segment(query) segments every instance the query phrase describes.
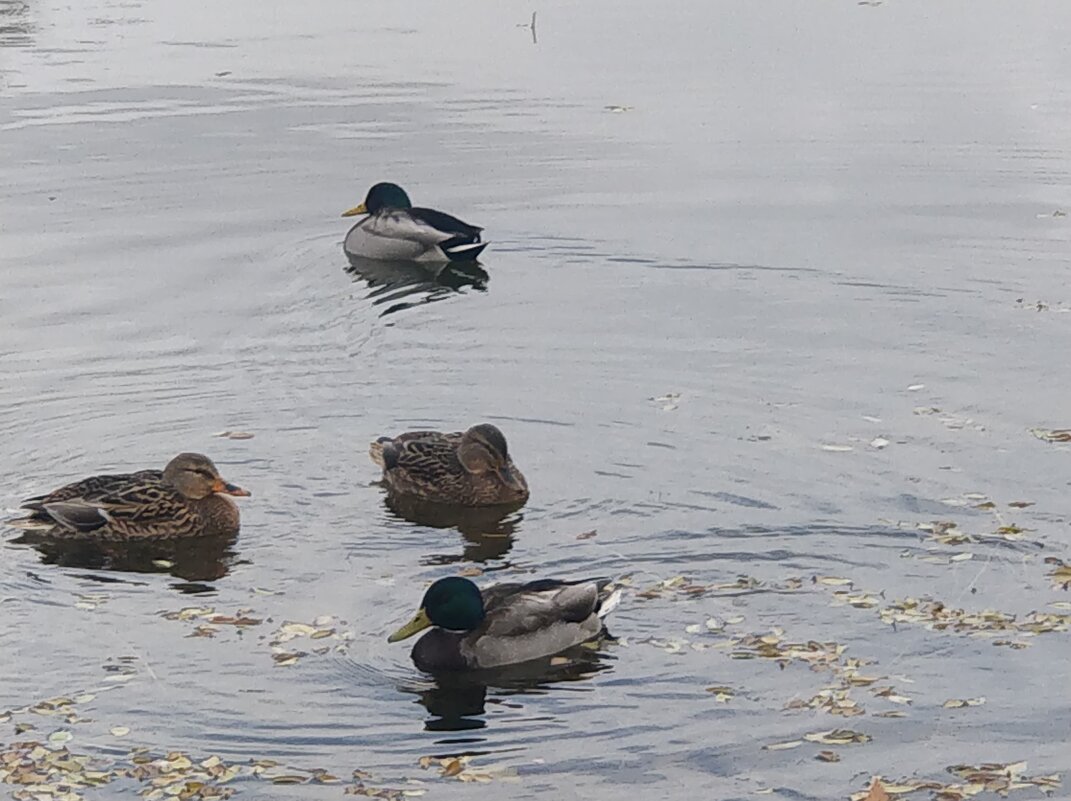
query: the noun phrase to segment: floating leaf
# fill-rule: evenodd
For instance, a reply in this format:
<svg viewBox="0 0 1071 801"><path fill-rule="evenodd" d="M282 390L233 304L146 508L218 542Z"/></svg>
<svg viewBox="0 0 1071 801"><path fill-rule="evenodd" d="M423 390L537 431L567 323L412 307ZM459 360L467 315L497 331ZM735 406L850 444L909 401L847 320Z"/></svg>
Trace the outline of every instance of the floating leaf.
<svg viewBox="0 0 1071 801"><path fill-rule="evenodd" d="M793 740L784 742L767 744L762 746L763 750L774 751L788 750L796 748L804 744L804 740Z"/></svg>
<svg viewBox="0 0 1071 801"><path fill-rule="evenodd" d="M978 698L958 699L951 699L944 702L942 706L950 709L984 705L986 700L983 696Z"/></svg>
<svg viewBox="0 0 1071 801"><path fill-rule="evenodd" d="M1029 431L1036 437L1044 441L1053 443L1064 442L1071 442L1071 429L1053 429L1033 428Z"/></svg>
<svg viewBox="0 0 1071 801"><path fill-rule="evenodd" d="M830 745L838 745L861 744L870 742L872 738L866 734L846 729L835 729L831 730L811 733L804 735L804 740L811 742L815 742Z"/></svg>

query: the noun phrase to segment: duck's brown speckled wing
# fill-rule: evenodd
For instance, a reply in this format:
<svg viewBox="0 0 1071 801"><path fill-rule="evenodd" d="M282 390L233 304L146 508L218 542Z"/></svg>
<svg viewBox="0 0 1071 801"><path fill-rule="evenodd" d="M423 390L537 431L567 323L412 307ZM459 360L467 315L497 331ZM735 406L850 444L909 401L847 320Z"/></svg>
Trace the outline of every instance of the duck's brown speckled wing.
<svg viewBox="0 0 1071 801"><path fill-rule="evenodd" d="M383 443L382 456L385 470L403 472L409 480L434 486L440 485L443 481L456 480L466 473L457 458L457 450L463 436L461 432L447 433L428 431L406 433Z"/></svg>
<svg viewBox="0 0 1071 801"><path fill-rule="evenodd" d="M128 487L145 483L162 483L162 470L145 470L127 474L118 474L98 475L71 483L43 495L26 499L21 503L22 508L37 512L43 512L44 504L72 500L79 500L91 503L99 499L105 499Z"/></svg>
<svg viewBox="0 0 1071 801"><path fill-rule="evenodd" d="M23 507L31 510L33 519L52 522L66 532L121 537L154 537L181 536L197 528L199 521L196 514L187 501L162 480L162 472L151 470L131 474L96 476L68 485L46 495L26 500Z"/></svg>

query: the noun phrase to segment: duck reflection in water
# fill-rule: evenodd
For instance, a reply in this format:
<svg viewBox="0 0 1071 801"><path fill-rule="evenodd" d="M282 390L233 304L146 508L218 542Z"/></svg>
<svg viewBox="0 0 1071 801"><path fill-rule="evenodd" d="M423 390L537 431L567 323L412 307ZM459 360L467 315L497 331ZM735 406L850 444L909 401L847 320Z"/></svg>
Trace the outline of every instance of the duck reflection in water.
<svg viewBox="0 0 1071 801"><path fill-rule="evenodd" d="M512 548L516 529L523 519L523 515L514 514L524 505L524 501L512 504L487 507L466 507L437 503L413 497L388 494L384 499L385 506L395 515L409 522L438 529L454 528L461 534L465 541L461 554L429 554L423 559L423 564L450 564L460 562L473 562L480 563L504 558Z"/></svg>
<svg viewBox="0 0 1071 801"><path fill-rule="evenodd" d="M425 707L430 716L425 722L425 730L446 732L467 731L485 728L491 715L511 709L523 709L523 704L513 696L544 695L557 691L588 692L589 688L576 684L612 668L612 658L599 650L597 643L587 643L570 649L554 656L521 664L474 672L436 674L431 684L407 684L399 686L400 691L416 695L418 703Z"/></svg>
<svg viewBox="0 0 1071 801"><path fill-rule="evenodd" d="M346 269L354 278L362 280L368 284L370 291L367 296L377 306L388 304L379 316L385 316L402 310L452 297L468 287L485 293L489 279L488 273L476 262L451 262L444 264L423 265L414 262L377 260L348 255L350 265Z"/></svg>
<svg viewBox="0 0 1071 801"><path fill-rule="evenodd" d="M42 563L65 567L134 573L166 573L185 582L196 582L178 588L188 592L202 592L208 589L203 582L211 582L226 576L235 562L237 533L223 535L167 540L126 541L122 542L87 540L76 540L48 537L37 532L28 531L11 542L30 545L40 553Z"/></svg>

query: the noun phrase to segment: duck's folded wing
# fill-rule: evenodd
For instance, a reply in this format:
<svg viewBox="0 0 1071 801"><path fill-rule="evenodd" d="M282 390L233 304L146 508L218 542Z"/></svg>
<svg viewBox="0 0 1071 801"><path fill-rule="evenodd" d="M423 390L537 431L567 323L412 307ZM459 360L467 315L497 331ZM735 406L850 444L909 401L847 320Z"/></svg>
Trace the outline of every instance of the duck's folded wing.
<svg viewBox="0 0 1071 801"><path fill-rule="evenodd" d="M374 215L360 225L366 234L392 240L402 240L418 243L428 248L439 246L443 242L454 238L459 234L451 230L443 230L430 221L426 209L410 209L406 210L390 210ZM452 220L451 216L436 212L430 219L438 219L437 215ZM458 220L461 225L466 226Z"/></svg>
<svg viewBox="0 0 1071 801"><path fill-rule="evenodd" d="M111 476L109 481L80 481L82 493L73 494L74 485L45 497L36 506L35 513L39 516L46 516L59 525L80 532L94 531L108 524L126 524L148 527L158 523L175 519L189 513L188 507L173 489L163 484L157 471L147 471L131 476Z"/></svg>
<svg viewBox="0 0 1071 801"><path fill-rule="evenodd" d="M125 487L150 483L159 483L162 479L162 470L146 470L130 474L113 474L93 476L61 487L49 493L24 499L20 508L43 513L46 504L65 501L78 501L92 503L98 500L111 498Z"/></svg>
<svg viewBox="0 0 1071 801"><path fill-rule="evenodd" d="M519 585L500 585L485 590L486 621L483 632L492 636L518 636L550 628L563 623L582 623L592 616L596 609L599 597L599 586L594 582L569 583L548 580Z"/></svg>
<svg viewBox="0 0 1071 801"><path fill-rule="evenodd" d="M432 479L442 478L458 469L456 457L456 441L449 436L445 436L436 432L426 432L430 436L416 436L404 435L382 444L382 457L384 465L387 469L399 468ZM423 432L411 432L417 434Z"/></svg>

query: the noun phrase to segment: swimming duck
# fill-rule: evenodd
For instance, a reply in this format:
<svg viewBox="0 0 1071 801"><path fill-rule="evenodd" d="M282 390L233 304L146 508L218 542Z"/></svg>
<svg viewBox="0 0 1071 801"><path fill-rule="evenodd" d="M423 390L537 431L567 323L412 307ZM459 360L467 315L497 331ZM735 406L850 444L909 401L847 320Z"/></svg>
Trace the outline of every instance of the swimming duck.
<svg viewBox="0 0 1071 801"><path fill-rule="evenodd" d="M425 593L419 610L411 621L389 636L388 642L398 642L430 627L435 627L418 640L412 650L412 658L417 667L427 672L474 670L504 666L549 656L598 637L605 631L602 620L619 603L620 591L610 592L608 580L596 579L573 582L546 579L527 583L508 583L491 586L481 590L470 580L460 577L447 577L434 582Z"/></svg>
<svg viewBox="0 0 1071 801"><path fill-rule="evenodd" d="M163 470L144 470L128 474L97 475L72 483L46 494L24 500L20 506L31 513L24 519L11 522L24 527L40 524L54 537L88 537L102 539L161 539L237 532L239 525L238 507L223 495L250 496L248 491L226 482L208 457L194 453L182 453L171 460Z"/></svg>
<svg viewBox="0 0 1071 801"><path fill-rule="evenodd" d="M444 433L435 431L420 431L404 433L395 437L381 437L370 445L370 458L383 469L383 482L391 493L418 497L428 501L463 506L490 506L525 502L530 494L524 475L514 465L509 455L505 438L497 426L484 422L463 432Z"/></svg>
<svg viewBox="0 0 1071 801"><path fill-rule="evenodd" d="M371 187L363 203L343 213L343 218L363 214L368 215L349 230L344 241L344 251L349 257L388 260L432 262L474 261L489 243L481 242L482 228L468 224L446 213L428 208L413 207L407 193L398 185L384 181Z"/></svg>

